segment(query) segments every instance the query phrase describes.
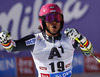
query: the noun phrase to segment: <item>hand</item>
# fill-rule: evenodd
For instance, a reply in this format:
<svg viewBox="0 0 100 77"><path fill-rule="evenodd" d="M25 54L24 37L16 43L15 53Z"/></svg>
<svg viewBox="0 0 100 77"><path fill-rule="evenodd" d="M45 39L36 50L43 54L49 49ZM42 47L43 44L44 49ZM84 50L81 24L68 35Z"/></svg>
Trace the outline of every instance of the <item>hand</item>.
<svg viewBox="0 0 100 77"><path fill-rule="evenodd" d="M72 28L67 28L64 32L70 39L74 41L75 39L76 38L80 38L81 36L81 35L76 29Z"/></svg>
<svg viewBox="0 0 100 77"><path fill-rule="evenodd" d="M0 43L7 43L7 41L11 39L10 33L6 31L2 31L1 33L0 31Z"/></svg>
<svg viewBox="0 0 100 77"><path fill-rule="evenodd" d="M76 41L80 44L78 45L84 54L87 55L87 56L90 55L90 52L93 52L93 47L90 41L88 41L88 39L84 36L80 34L76 29L73 28L68 28L64 32L71 40ZM78 40L74 39L77 38ZM80 40L78 41L78 40ZM88 50L90 50L88 51ZM90 52L89 51L90 51Z"/></svg>

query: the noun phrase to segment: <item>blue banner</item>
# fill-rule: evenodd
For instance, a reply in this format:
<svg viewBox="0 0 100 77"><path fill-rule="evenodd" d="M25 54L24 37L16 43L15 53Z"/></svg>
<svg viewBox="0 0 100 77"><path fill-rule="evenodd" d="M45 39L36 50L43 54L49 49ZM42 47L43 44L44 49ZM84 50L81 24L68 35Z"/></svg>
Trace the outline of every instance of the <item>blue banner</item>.
<svg viewBox="0 0 100 77"><path fill-rule="evenodd" d="M75 54L73 60L73 69L72 70L73 74L79 73L83 73L84 71L84 61L83 56L80 52L80 54Z"/></svg>
<svg viewBox="0 0 100 77"><path fill-rule="evenodd" d="M15 58L0 58L0 77L16 77L16 73L17 71L16 66L16 62Z"/></svg>

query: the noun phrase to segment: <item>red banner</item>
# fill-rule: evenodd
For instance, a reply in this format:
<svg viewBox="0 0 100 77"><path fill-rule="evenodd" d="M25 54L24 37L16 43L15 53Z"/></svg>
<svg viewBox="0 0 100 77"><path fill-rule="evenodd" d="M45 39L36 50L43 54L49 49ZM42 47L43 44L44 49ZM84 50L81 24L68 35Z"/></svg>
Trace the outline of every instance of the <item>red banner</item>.
<svg viewBox="0 0 100 77"><path fill-rule="evenodd" d="M21 76L19 77L31 76L35 76L35 69L34 65L35 67L34 62L31 57L20 57L22 58L17 58L17 73L18 77Z"/></svg>
<svg viewBox="0 0 100 77"><path fill-rule="evenodd" d="M85 55L85 62L84 66L85 68L85 72L100 72L100 63L97 62L95 58L92 57L94 56L88 56L86 57ZM100 59L100 54L95 54L99 59Z"/></svg>

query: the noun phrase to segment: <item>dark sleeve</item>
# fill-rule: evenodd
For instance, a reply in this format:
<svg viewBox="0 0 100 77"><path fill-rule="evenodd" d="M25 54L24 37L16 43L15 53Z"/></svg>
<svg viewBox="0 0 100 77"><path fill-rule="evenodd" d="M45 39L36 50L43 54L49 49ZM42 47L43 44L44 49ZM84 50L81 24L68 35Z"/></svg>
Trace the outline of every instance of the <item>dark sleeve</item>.
<svg viewBox="0 0 100 77"><path fill-rule="evenodd" d="M35 40L35 36L33 35L29 35L27 36L22 38L18 40L14 40L14 41L16 45L16 46L13 47L12 52L17 51L23 51L27 50L32 51L34 47ZM27 45L27 43L28 43L28 44Z"/></svg>

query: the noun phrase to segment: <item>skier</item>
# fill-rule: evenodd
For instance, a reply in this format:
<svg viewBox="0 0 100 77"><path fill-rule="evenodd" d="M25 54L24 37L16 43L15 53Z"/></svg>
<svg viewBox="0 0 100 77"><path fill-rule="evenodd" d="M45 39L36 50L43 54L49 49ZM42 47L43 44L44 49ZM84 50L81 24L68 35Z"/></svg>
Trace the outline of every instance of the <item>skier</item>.
<svg viewBox="0 0 100 77"><path fill-rule="evenodd" d="M80 50L84 55L89 56L90 54L91 53L87 51L87 49L93 52L93 47L91 43L86 37L79 33L76 29L72 28L68 28L64 31L65 35L61 33L61 31L63 27L64 23L64 19L63 14L61 10L58 5L53 3L49 3L42 6L39 13L39 18L40 24L41 24L39 28L41 31L42 32L33 35L29 35L22 38L18 40L14 40L10 38L12 36L6 31L2 31L0 34L0 43L2 44L3 48L7 50L8 53L20 51L30 50L35 63L36 67L38 71L38 77L71 77L72 73L72 63L74 51L76 48L79 52ZM87 48L85 48L75 40L77 38L83 45Z"/></svg>

